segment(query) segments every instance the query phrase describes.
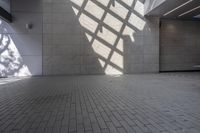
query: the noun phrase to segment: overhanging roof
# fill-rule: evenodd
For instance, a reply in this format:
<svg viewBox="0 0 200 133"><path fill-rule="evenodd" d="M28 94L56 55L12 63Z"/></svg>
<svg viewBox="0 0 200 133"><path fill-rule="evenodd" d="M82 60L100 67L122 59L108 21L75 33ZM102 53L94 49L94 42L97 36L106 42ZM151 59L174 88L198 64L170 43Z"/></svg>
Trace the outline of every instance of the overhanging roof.
<svg viewBox="0 0 200 133"><path fill-rule="evenodd" d="M170 18L187 19L195 19L193 18L199 19L199 17L194 17L200 14L200 0L146 0L145 3L146 5L148 2L149 1L153 1L155 3L157 1L162 1L162 3L158 6L157 6L146 12L146 15L149 16L158 16L162 18ZM153 5L149 5L147 6L151 6Z"/></svg>

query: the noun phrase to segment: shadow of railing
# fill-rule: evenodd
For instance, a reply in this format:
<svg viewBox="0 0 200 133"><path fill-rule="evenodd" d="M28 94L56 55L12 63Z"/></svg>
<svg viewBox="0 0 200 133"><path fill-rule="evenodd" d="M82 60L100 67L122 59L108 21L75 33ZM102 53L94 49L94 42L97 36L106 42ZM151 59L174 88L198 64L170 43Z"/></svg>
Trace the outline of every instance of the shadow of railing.
<svg viewBox="0 0 200 133"><path fill-rule="evenodd" d="M129 58L124 58L124 54L127 47L125 49L124 38L125 37L129 36L133 44L135 40L136 41L134 37L134 33L142 32L146 23L143 16L144 8L144 4L138 0L109 0L105 1L97 0L96 1L90 0L71 0L72 4L72 8L82 27L84 31L89 43L93 49L94 53L96 53L103 72L106 74L120 74L127 73L128 70L127 61L123 60ZM130 45L130 43L126 45Z"/></svg>

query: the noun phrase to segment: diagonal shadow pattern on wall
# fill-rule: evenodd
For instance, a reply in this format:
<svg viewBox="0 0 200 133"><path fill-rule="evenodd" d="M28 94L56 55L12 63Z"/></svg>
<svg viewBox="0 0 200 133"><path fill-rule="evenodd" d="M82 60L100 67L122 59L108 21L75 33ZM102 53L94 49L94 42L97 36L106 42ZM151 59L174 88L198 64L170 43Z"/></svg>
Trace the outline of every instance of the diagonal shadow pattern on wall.
<svg viewBox="0 0 200 133"><path fill-rule="evenodd" d="M121 74L126 73L126 62L124 61L125 55L125 51L128 47L125 46L125 41L128 35L132 42L136 41L134 37L134 33L139 32L143 30L145 26L145 21L143 20L144 10L144 5L142 1L138 0L94 0L71 0L72 4L72 8L81 25L84 29L85 35L94 51L98 56L98 60L105 74Z"/></svg>

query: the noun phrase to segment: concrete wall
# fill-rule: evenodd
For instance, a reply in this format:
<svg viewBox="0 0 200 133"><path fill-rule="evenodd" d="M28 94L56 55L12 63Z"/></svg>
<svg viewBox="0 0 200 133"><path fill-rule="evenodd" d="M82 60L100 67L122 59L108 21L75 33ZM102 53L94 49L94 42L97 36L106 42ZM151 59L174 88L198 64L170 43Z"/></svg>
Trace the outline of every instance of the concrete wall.
<svg viewBox="0 0 200 133"><path fill-rule="evenodd" d="M72 1L59 1L53 0L55 1L44 1L43 6L43 46L44 44L43 51L43 64L44 68L43 70L45 75L51 75L86 74L98 74L102 73L102 69L98 61L97 55L93 51L91 46L87 40L83 30L85 30L81 26L78 19L74 13L72 6Z"/></svg>
<svg viewBox="0 0 200 133"><path fill-rule="evenodd" d="M9 42L10 46L14 46L14 50L18 50L13 56L11 52L5 60L5 52L1 56L1 64L0 68L1 72L1 76L16 75L63 75L86 74L119 74L128 73L159 72L159 18L144 18L144 0L139 1L129 0L119 0L117 1L107 0L41 0L11 0L12 9L12 13L14 17L14 21L11 25L1 21L1 37L5 36L14 43ZM32 23L34 27L30 30L26 29L26 24ZM2 51L13 51L5 47ZM5 39L1 43L6 42Z"/></svg>
<svg viewBox="0 0 200 133"><path fill-rule="evenodd" d="M112 74L133 73L154 72L158 72L159 68L159 21L157 18L147 19L143 17L144 13L144 4L140 1L128 0L115 1L109 0L101 1L103 0L80 0L62 1L52 0L54 1L45 0L43 4L43 42L44 46L43 51L43 59L44 73L45 75L86 74Z"/></svg>
<svg viewBox="0 0 200 133"><path fill-rule="evenodd" d="M160 46L161 51L160 60L160 67L161 71L167 71L188 70L200 70L200 68L194 66L200 65L200 37L199 39L200 32L199 27L200 29L200 25L199 21L184 21L164 20L163 22L162 20L161 33L161 42Z"/></svg>
<svg viewBox="0 0 200 133"><path fill-rule="evenodd" d="M42 4L40 0L13 0L11 3L11 8L12 8L11 12L13 16L13 23L7 23L2 20L0 20L0 45L1 43L0 52L0 77L15 76L41 75L42 73ZM29 24L27 23L32 23L34 28L30 30L26 29L26 24Z"/></svg>

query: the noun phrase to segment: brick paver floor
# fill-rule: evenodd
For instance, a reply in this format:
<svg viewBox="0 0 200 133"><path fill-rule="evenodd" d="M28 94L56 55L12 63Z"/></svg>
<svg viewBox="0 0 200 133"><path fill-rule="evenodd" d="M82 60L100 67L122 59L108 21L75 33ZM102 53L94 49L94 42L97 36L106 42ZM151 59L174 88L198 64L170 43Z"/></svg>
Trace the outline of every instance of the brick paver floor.
<svg viewBox="0 0 200 133"><path fill-rule="evenodd" d="M57 77L50 77L18 78L0 79L0 132L5 133L9 132L10 133L200 133L200 73L166 73L164 74L146 74L134 75L112 76L79 76Z"/></svg>

